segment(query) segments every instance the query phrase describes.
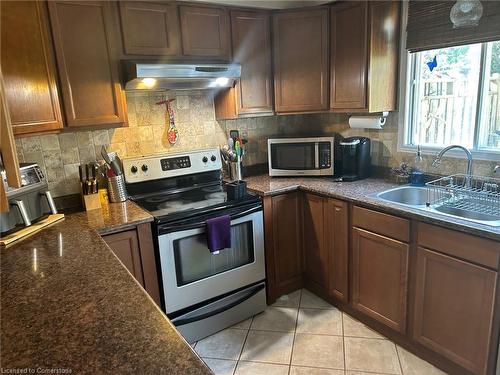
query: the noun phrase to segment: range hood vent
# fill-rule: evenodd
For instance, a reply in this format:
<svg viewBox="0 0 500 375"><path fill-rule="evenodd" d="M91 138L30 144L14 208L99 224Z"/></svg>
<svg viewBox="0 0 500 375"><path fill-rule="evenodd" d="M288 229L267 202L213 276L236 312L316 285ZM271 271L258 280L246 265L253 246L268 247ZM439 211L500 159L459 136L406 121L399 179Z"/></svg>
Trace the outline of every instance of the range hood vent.
<svg viewBox="0 0 500 375"><path fill-rule="evenodd" d="M184 90L207 89L216 89L233 87L236 79L240 78L241 74L241 66L238 64L192 64L150 63L125 61L125 90Z"/></svg>

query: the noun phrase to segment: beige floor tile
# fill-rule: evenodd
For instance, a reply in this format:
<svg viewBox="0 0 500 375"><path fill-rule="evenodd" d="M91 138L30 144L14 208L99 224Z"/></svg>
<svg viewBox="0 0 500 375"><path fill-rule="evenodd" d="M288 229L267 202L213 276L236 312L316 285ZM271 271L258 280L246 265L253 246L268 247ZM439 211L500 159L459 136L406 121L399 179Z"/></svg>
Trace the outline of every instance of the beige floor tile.
<svg viewBox="0 0 500 375"><path fill-rule="evenodd" d="M334 335L342 335L342 313L337 309L301 309L299 311L297 327L296 332L303 333Z"/></svg>
<svg viewBox="0 0 500 375"><path fill-rule="evenodd" d="M274 304L271 306L276 307L298 307L299 305L301 290L297 290L297 291L291 293L287 295L284 295L278 298Z"/></svg>
<svg viewBox="0 0 500 375"><path fill-rule="evenodd" d="M402 368L404 375L445 375L446 373L433 366L433 365L418 357L399 346L397 346L397 350Z"/></svg>
<svg viewBox="0 0 500 375"><path fill-rule="evenodd" d="M250 329L255 330L265 330L276 331L293 332L295 329L297 317L297 312L298 312L296 308L274 307L268 307L265 311L255 316L251 325Z"/></svg>
<svg viewBox="0 0 500 375"><path fill-rule="evenodd" d="M252 322L252 318L250 318L236 324L229 328L240 329L244 329L248 330L249 329Z"/></svg>
<svg viewBox="0 0 500 375"><path fill-rule="evenodd" d="M387 375L383 373L372 372L369 372L353 371L347 371L346 370L345 375Z"/></svg>
<svg viewBox="0 0 500 375"><path fill-rule="evenodd" d="M344 375L344 371L342 370L328 369L320 368L304 367L292 366L290 370L290 375Z"/></svg>
<svg viewBox="0 0 500 375"><path fill-rule="evenodd" d="M213 371L215 375L231 375L233 374L236 367L237 361L233 360L227 360L208 358L202 358L209 368Z"/></svg>
<svg viewBox="0 0 500 375"><path fill-rule="evenodd" d="M309 334L297 333L295 337L291 364L295 366L302 366L317 367L337 369L344 369L343 338L338 336L313 335Z"/></svg>
<svg viewBox="0 0 500 375"><path fill-rule="evenodd" d="M333 306L319 297L312 293L304 289L302 291L300 306L302 308L316 308L329 309L334 308Z"/></svg>
<svg viewBox="0 0 500 375"><path fill-rule="evenodd" d="M235 371L235 375L288 375L289 366L287 365L272 364L266 363L250 362L240 361Z"/></svg>
<svg viewBox="0 0 500 375"><path fill-rule="evenodd" d="M221 359L228 359L237 360L239 356L247 334L247 330L231 329L226 329L199 341L196 345L195 350L201 357L205 357Z"/></svg>
<svg viewBox="0 0 500 375"><path fill-rule="evenodd" d="M343 328L344 336L353 337L374 338L378 338L385 339L385 337L379 334L373 330L357 320L344 313L343 314Z"/></svg>
<svg viewBox="0 0 500 375"><path fill-rule="evenodd" d="M241 356L241 360L282 364L289 364L292 348L294 334L285 332L257 331L250 330Z"/></svg>
<svg viewBox="0 0 500 375"><path fill-rule="evenodd" d="M344 337L345 349L346 370L360 371L377 372L392 374L400 374L401 372L395 344L388 340L360 338L350 337Z"/></svg>

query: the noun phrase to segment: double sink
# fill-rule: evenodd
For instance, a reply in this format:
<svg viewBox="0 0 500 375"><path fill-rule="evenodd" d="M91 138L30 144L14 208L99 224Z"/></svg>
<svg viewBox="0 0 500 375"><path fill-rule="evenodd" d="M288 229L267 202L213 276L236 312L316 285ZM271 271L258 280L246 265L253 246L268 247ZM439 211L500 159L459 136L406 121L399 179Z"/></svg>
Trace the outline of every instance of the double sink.
<svg viewBox="0 0 500 375"><path fill-rule="evenodd" d="M372 194L369 196L380 200L385 201L424 211L436 213L457 218L472 221L481 224L493 226L500 226L500 216L466 210L461 209L442 204L430 204L429 193L427 187L411 186L407 185Z"/></svg>

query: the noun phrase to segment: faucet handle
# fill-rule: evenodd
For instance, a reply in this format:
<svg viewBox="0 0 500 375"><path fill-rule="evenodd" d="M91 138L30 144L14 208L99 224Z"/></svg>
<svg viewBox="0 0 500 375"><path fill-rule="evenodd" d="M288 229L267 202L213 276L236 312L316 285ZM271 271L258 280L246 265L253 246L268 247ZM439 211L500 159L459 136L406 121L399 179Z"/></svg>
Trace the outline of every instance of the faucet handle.
<svg viewBox="0 0 500 375"><path fill-rule="evenodd" d="M496 165L494 168L493 173L499 173L500 175L500 165Z"/></svg>

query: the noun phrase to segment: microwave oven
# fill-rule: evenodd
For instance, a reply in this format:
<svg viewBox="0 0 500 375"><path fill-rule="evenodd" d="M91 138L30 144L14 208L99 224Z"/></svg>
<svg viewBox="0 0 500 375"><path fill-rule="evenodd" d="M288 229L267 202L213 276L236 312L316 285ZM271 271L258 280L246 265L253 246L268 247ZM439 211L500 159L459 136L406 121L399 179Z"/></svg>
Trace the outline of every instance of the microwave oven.
<svg viewBox="0 0 500 375"><path fill-rule="evenodd" d="M306 138L290 138L268 139L268 152L269 176L333 176L334 172L333 162L334 148L334 137L308 137Z"/></svg>

